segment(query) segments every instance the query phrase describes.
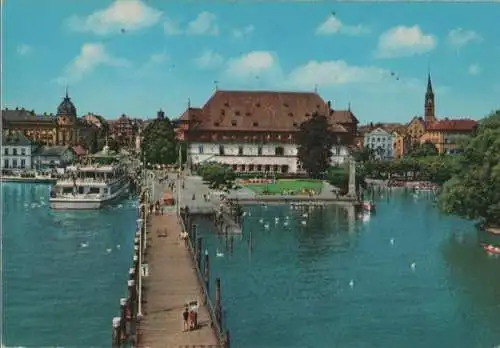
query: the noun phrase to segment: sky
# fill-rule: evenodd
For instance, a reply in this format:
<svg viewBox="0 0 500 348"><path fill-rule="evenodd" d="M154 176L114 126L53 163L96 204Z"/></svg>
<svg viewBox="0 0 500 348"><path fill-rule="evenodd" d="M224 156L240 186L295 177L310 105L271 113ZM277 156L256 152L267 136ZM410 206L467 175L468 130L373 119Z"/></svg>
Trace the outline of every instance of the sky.
<svg viewBox="0 0 500 348"><path fill-rule="evenodd" d="M381 3L314 1L238 1L84 0L2 0L2 69L2 107L23 107L38 113L55 112L67 87L79 114L95 113L114 120L122 114L143 119L154 118L161 107L171 119L179 117L189 104L200 108L218 88L222 90L258 90L317 91L325 100L331 100L334 109L351 109L361 122L408 122L412 117L423 114L427 73L431 73L436 99L437 118L481 118L500 107L500 39L497 21L500 8L499 3Z"/></svg>

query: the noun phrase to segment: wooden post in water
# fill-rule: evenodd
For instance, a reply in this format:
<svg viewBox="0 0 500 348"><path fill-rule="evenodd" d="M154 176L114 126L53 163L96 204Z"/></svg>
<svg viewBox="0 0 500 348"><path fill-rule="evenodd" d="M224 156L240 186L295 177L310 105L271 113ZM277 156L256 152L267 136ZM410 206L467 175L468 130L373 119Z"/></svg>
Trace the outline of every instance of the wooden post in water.
<svg viewBox="0 0 500 348"><path fill-rule="evenodd" d="M112 347L115 348L119 348L120 346L120 318L118 317L114 317L112 320L112 330L113 328L112 335Z"/></svg>
<svg viewBox="0 0 500 348"><path fill-rule="evenodd" d="M230 335L229 330L227 330L224 337L225 342L224 343L224 348L229 348L230 346Z"/></svg>
<svg viewBox="0 0 500 348"><path fill-rule="evenodd" d="M209 286L209 258L208 251L205 252L204 270L204 279L205 285L208 292Z"/></svg>
<svg viewBox="0 0 500 348"><path fill-rule="evenodd" d="M220 286L221 286L219 277L217 277L215 283L215 302L216 300L215 307L215 315L218 324L220 328L222 324L221 307L221 290Z"/></svg>
<svg viewBox="0 0 500 348"><path fill-rule="evenodd" d="M120 301L120 334L121 332L120 341L123 343L125 343L128 334L126 326L126 313L127 299L125 298L121 298Z"/></svg>
<svg viewBox="0 0 500 348"><path fill-rule="evenodd" d="M235 236L231 235L230 240L230 249L231 253L233 253L234 247L234 237Z"/></svg>
<svg viewBox="0 0 500 348"><path fill-rule="evenodd" d="M128 283L128 292L129 316L129 320L132 320L135 316L136 311L135 304L135 298L136 290L135 281L133 280L129 280Z"/></svg>
<svg viewBox="0 0 500 348"><path fill-rule="evenodd" d="M201 259L202 241L202 237L198 237L197 239L196 256L196 263L199 270L201 271Z"/></svg>

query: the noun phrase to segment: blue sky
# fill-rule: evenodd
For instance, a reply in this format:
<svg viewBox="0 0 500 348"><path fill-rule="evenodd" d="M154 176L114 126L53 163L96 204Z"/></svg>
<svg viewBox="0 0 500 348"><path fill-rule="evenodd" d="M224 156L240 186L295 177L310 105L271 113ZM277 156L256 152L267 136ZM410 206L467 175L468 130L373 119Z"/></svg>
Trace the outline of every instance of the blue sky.
<svg viewBox="0 0 500 348"><path fill-rule="evenodd" d="M361 121L408 122L414 115L422 115L427 71L430 67L435 89L438 117L480 118L494 109L500 109L500 41L496 21L500 5L492 3L409 3L260 2L124 0L118 1L93 0L3 0L3 72L2 105L9 107L20 106L40 112L55 112L67 85L80 115L91 112L113 119L124 113L133 117L153 118L160 107L172 118L178 117L187 106L189 97L192 106L201 106L215 90L215 80L220 89L251 89L313 91L316 86L324 100L331 100L334 108L343 110L348 104Z"/></svg>

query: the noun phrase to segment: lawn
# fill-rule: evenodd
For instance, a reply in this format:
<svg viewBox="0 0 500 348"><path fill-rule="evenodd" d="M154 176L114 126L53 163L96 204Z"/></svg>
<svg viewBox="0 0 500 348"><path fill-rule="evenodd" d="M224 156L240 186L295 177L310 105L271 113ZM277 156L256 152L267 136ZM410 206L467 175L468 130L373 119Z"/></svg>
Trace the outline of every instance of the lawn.
<svg viewBox="0 0 500 348"><path fill-rule="evenodd" d="M305 190L313 190L318 193L321 191L323 185L322 181L318 180L298 180L284 179L280 179L275 181L277 183L263 184L245 184L245 186L261 195L266 191L267 194L280 194L285 191L292 192L295 194L303 194Z"/></svg>

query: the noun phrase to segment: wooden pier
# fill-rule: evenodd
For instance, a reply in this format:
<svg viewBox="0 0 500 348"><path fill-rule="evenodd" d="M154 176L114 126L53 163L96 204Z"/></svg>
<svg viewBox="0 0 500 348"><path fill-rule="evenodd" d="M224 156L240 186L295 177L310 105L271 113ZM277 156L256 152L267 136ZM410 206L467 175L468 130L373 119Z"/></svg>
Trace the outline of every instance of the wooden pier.
<svg viewBox="0 0 500 348"><path fill-rule="evenodd" d="M169 213L165 215L151 215L148 231L148 250L144 261L148 266L148 276L143 278L144 290L143 296L144 300L142 311L143 316L139 323L137 334L137 347L178 347L182 346L215 347L221 347L220 342L211 324L211 317L204 303L200 284L190 250L185 245L184 241L180 238L181 230L180 220L175 213ZM182 314L185 304L191 301L198 301L200 308L198 314L199 328L191 331L183 331L183 323Z"/></svg>

